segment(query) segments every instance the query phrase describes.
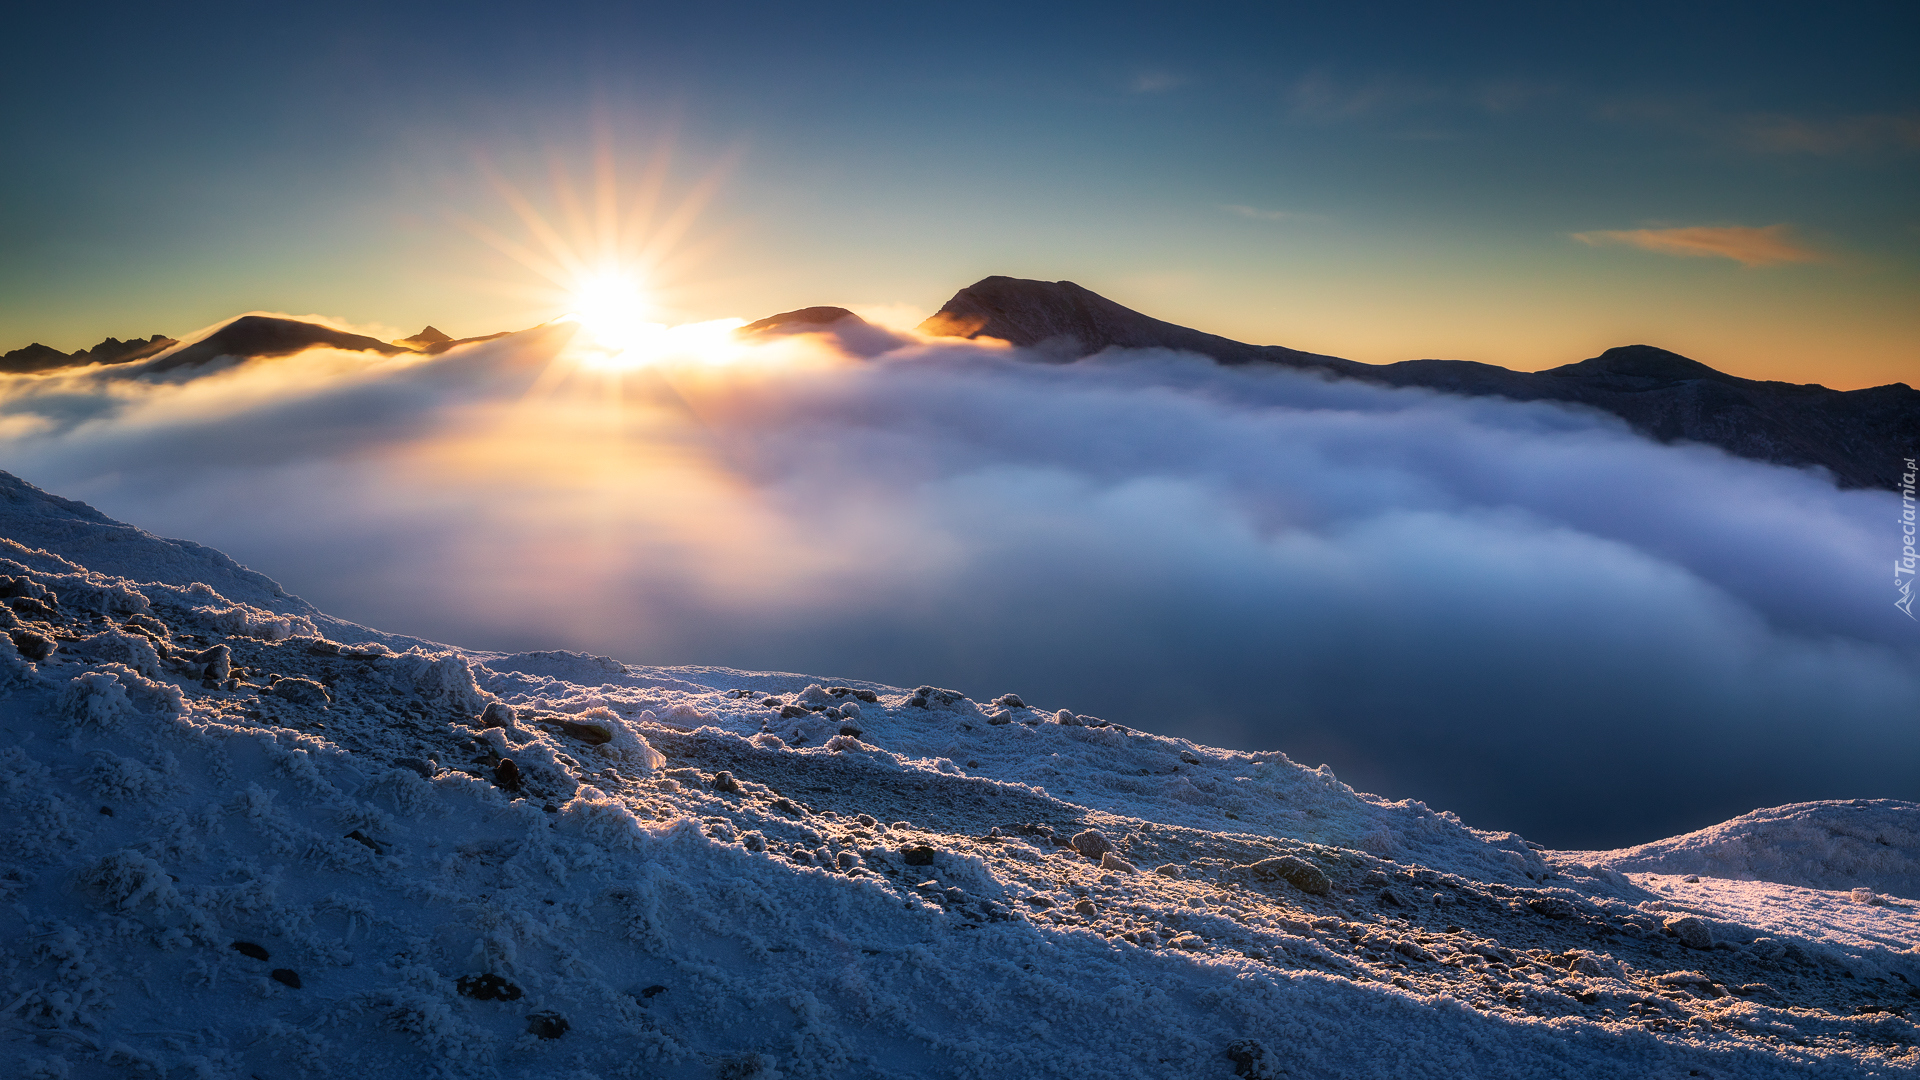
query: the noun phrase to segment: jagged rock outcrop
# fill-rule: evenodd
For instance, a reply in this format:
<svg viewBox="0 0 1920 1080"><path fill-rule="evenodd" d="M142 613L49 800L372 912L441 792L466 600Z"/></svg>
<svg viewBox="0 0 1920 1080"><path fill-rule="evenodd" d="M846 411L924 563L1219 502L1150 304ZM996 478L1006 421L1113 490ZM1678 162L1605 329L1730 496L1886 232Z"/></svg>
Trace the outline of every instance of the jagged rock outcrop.
<svg viewBox="0 0 1920 1080"><path fill-rule="evenodd" d="M1522 401L1551 400L1586 405L1620 416L1641 433L1663 441L1689 441L1713 445L1740 456L1789 466L1826 468L1842 488L1897 488L1905 459L1920 454L1920 391L1901 383L1844 392L1820 386L1743 379L1651 345L1613 347L1595 358L1538 372L1521 372L1470 361L1426 359L1377 366L1275 346L1251 345L1154 319L1072 284L991 276L961 291L919 328L926 334L999 338L1065 363L1114 347L1175 349L1208 356L1223 364L1277 363L1400 387L1422 387L1465 396L1500 396Z"/></svg>

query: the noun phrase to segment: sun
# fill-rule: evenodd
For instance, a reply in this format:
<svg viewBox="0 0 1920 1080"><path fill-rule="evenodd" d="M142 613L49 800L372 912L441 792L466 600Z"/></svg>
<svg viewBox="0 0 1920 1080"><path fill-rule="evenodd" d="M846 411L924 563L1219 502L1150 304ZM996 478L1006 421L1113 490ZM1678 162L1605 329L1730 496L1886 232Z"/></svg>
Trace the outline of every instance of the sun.
<svg viewBox="0 0 1920 1080"><path fill-rule="evenodd" d="M572 289L572 314L597 345L615 355L634 349L661 329L660 325L647 319L650 307L640 282L634 275L619 269L607 269L582 277Z"/></svg>

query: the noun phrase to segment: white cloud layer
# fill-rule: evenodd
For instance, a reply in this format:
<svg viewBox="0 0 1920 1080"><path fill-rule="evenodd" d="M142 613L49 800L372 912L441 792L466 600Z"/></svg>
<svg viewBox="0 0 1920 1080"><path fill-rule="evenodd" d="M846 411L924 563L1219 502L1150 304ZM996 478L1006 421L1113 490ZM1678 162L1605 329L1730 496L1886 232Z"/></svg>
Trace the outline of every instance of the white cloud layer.
<svg viewBox="0 0 1920 1080"><path fill-rule="evenodd" d="M335 615L483 649L575 647L647 663L708 663L953 686L979 697L1006 692L1154 730L1329 762L1349 782L1559 845L1616 846L1680 832L1760 806L1823 797L1920 797L1920 638L1890 602L1896 500L1884 492L1838 491L1818 476L1640 440L1612 419L1545 405L1458 399L1142 352L1065 366L1025 363L1001 348L916 341L869 360L833 352L819 336L775 340L713 368L677 363L616 378L567 367L562 331L465 348L432 360L311 352L166 387L90 375L5 382L0 437L10 472L146 528L220 547Z"/></svg>

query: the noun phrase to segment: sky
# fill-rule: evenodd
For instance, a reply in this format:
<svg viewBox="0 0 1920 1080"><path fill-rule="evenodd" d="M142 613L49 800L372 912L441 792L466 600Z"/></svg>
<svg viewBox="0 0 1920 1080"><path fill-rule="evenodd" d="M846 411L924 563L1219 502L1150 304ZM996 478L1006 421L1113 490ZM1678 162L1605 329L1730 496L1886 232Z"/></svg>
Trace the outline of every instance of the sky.
<svg viewBox="0 0 1920 1080"><path fill-rule="evenodd" d="M521 328L567 311L570 297L509 251L541 246L516 197L580 246L599 160L606 161L629 229L621 244L662 321L681 322L834 304L916 318L986 274L1072 280L1148 314L1229 336L1377 362L1440 356L1539 370L1631 343L1657 344L1737 374L1850 388L1907 380L1920 371L1919 91L1909 58L1919 16L1910 5L1614 5L1573 13L1526 5L1374 5L1358 13L1326 5L967 5L348 4L35 6L9 22L19 48L0 75L0 348L187 332L250 309L315 313L397 336L431 323L458 336Z"/></svg>

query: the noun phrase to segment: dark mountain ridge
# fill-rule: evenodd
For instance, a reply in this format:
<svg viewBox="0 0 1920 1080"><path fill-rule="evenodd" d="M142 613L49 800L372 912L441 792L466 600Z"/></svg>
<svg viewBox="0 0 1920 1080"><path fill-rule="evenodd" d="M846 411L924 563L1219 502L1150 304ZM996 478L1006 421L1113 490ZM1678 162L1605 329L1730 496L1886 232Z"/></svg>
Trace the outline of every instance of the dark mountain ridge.
<svg viewBox="0 0 1920 1080"><path fill-rule="evenodd" d="M1747 380L1652 345L1631 345L1608 349L1598 357L1538 372L1522 372L1471 361L1427 359L1375 365L1275 346L1251 345L1154 319L1069 282L1051 282L995 276L961 290L919 329L926 334L999 338L1058 362L1071 362L1111 348L1163 348L1203 354L1223 364L1274 363L1398 387L1421 387L1464 396L1498 396L1521 401L1550 400L1590 406L1621 417L1639 432L1665 442L1688 441L1714 445L1739 456L1789 466L1826 468L1841 488L1898 488L1905 460L1920 452L1920 391L1901 383L1844 392L1817 385Z"/></svg>
<svg viewBox="0 0 1920 1080"><path fill-rule="evenodd" d="M289 355L312 347L323 346L349 351L373 351L385 354L395 354L412 351L405 347L311 323L268 316L249 315L234 319L204 339L161 357L146 367L147 373L159 373L207 363L223 357L247 358Z"/></svg>
<svg viewBox="0 0 1920 1080"><path fill-rule="evenodd" d="M0 355L0 372L29 373L90 364L113 364L128 363L152 356L175 344L177 340L156 333L149 339L136 338L125 341L109 337L93 347L68 354L36 342Z"/></svg>

